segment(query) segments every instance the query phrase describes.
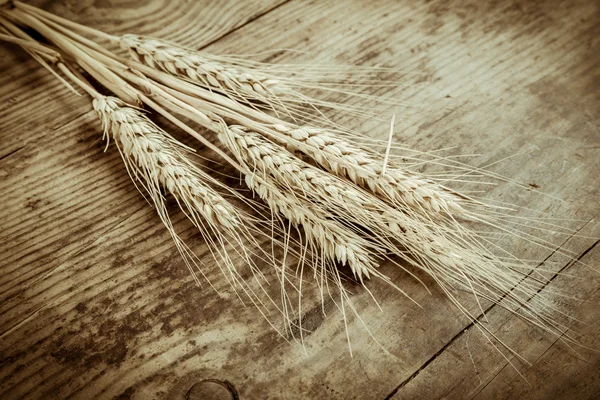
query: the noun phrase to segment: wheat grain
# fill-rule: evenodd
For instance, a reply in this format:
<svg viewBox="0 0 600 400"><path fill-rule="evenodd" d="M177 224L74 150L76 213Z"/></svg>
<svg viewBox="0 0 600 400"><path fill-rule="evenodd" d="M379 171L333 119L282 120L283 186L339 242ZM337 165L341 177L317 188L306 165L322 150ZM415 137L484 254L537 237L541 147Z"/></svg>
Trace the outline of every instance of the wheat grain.
<svg viewBox="0 0 600 400"><path fill-rule="evenodd" d="M220 124L215 126L219 139L236 157L239 161L249 165L250 169L266 176L271 176L273 180L296 194L317 204L347 222L361 225L371 230L383 231L384 243L392 236L398 235L400 240L405 232L405 227L398 224L402 222L408 225L414 224L410 218L387 205L374 196L354 185L335 176L308 164L296 157L286 150L257 133L238 125L224 126Z"/></svg>
<svg viewBox="0 0 600 400"><path fill-rule="evenodd" d="M289 220L292 225L304 233L304 243L301 243L300 264L308 263L312 266L314 281L320 290L322 306L325 307L325 291L334 302L343 316L350 354L352 350L347 323L346 311L344 305L352 303L335 262L342 265L348 264L355 278L361 282L366 291L370 293L364 283L363 277L369 278L374 276L393 286L410 299L410 296L394 285L388 278L377 270L377 263L374 255L382 253L382 249L378 248L361 236L334 220L329 218L329 214L319 206L292 192L286 191L269 174L256 173L247 173L245 179L246 185L261 198L269 207L274 215L281 215ZM303 268L300 267L297 329L300 333L300 339L303 344L301 310ZM287 294L282 285L282 292L284 293L283 308L287 311ZM339 304L333 297L336 290L339 297ZM355 309L351 307L357 318L361 319ZM365 325L367 332L376 340Z"/></svg>
<svg viewBox="0 0 600 400"><path fill-rule="evenodd" d="M328 205L337 214L352 223L364 226L368 231L373 233L372 237L379 245L411 262L431 275L449 295L449 287L471 291L475 296L496 302L504 296L506 301L515 307L520 306L523 312L536 320L545 322L540 324L548 329L555 329L548 314L537 313L527 304L527 300L535 295L541 287L538 282L522 283L525 275L517 269L527 267L521 262L506 262L496 256L481 243L481 238L465 229L457 230L455 224L446 226L414 213L407 213L405 207L398 209L377 199L353 186L307 164L255 133L249 132L242 127L229 127L229 139L222 134L222 140L236 141L239 151L246 152L246 157L252 158L255 168L273 175L291 188L301 191L319 203ZM462 210L448 201L437 207L433 206L420 208L427 210L454 212ZM417 188L426 195L413 196L413 201L422 204L436 199L427 188ZM335 168L335 150L321 155L323 162ZM361 159L361 153L354 159L359 166L369 165L366 151L365 161ZM375 171L379 171L383 163L372 164ZM351 180L360 182L361 176L357 174ZM542 299L546 307L551 309L550 303ZM374 193L377 187L367 185ZM394 169L387 168L392 174ZM367 182L369 177L363 177Z"/></svg>
<svg viewBox="0 0 600 400"><path fill-rule="evenodd" d="M371 208L365 195L327 173L305 163L281 147L258 134L238 125L232 125L225 128L217 128L220 141L241 160L263 173L272 175L276 180L294 190L302 192L308 197L322 198L324 200L331 198L339 199L340 202L349 201L345 204L359 204L364 207Z"/></svg>
<svg viewBox="0 0 600 400"><path fill-rule="evenodd" d="M130 175L135 182L143 187L142 194L148 195L158 214L174 241L194 279L199 283L198 272L206 278L194 255L176 233L171 223L161 188L173 195L182 210L197 228L208 244L210 251L232 287L240 286L245 292L249 292L242 282L226 246L233 240L235 252L241 252L246 261L250 261L245 252L238 230L245 236L239 214L233 206L211 187L206 182L212 182L211 178L190 163L183 154L184 147L166 134L139 111L114 97L95 96L93 103L93 107L102 123L108 147L109 138L113 138Z"/></svg>

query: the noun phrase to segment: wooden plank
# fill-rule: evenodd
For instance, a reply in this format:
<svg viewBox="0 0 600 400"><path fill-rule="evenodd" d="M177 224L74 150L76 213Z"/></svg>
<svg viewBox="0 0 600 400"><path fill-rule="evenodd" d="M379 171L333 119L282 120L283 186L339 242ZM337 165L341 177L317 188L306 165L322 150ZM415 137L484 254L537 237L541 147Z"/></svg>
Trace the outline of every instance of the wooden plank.
<svg viewBox="0 0 600 400"><path fill-rule="evenodd" d="M348 325L355 358L350 358L339 313L333 310L323 319L317 307L308 312L315 331L305 339L305 347L279 338L251 307L243 308L233 295L196 287L156 218L129 182L115 153L102 154L92 114L56 85L68 115L61 116L52 99L38 95L53 86L50 78L31 79L36 67L30 63L26 73L11 65L2 91L2 155L14 150L24 138L32 138L28 145L0 161L4 202L2 213L2 326L16 327L0 338L0 392L6 398L112 398L182 398L194 383L211 378L230 381L243 398L383 398L393 393L403 398L444 396L489 398L521 395L540 399L551 390L566 397L593 392L593 371L539 333L497 309L488 316L504 340L524 344L517 349L537 362L524 373L535 385L531 390L472 329L455 340L468 324L435 289L431 297L409 277L387 264L381 268L421 303L421 309L382 284L370 283L384 310L380 312L363 289L355 288L352 300L376 338L393 356L387 356L355 319ZM381 115L402 114L401 142L425 150L457 145L461 154L482 153L473 163L482 166L518 152L522 155L499 165L495 171L537 186L565 203L499 184L487 196L546 211L549 216L578 219L563 222L583 234L596 233L593 222L600 209L598 167L598 70L598 21L594 6L583 2L515 2L492 5L464 2L367 5L362 2L294 2L282 6L209 46L213 52L257 53L278 48L296 48L310 53L281 53L266 55L272 61L385 64L405 69L411 88L392 90L387 94L412 105L405 108L380 107ZM153 2L140 12L103 8L99 13L73 11L62 14L114 33L152 32ZM185 22L160 25L157 35L200 46L203 27ZM578 302L567 310L591 318L598 281L593 275L579 284ZM387 123L340 119L375 136L385 136ZM518 255L543 261L550 253L509 239ZM200 255L206 247L183 220L175 224ZM593 244L577 236L567 243L571 250L581 254ZM555 365L561 365L560 379L543 379ZM209 275L219 289L227 286L215 270ZM209 5L210 15L238 16ZM595 345L594 324L581 330ZM476 375L464 344L467 340L475 361ZM597 264L596 248L583 258ZM586 378L578 385L573 376L580 370ZM173 1L174 9L183 14L186 8ZM62 2L51 10L64 13ZM30 113L47 104L47 112ZM140 14L144 23L129 21ZM28 94L36 84L37 96Z"/></svg>

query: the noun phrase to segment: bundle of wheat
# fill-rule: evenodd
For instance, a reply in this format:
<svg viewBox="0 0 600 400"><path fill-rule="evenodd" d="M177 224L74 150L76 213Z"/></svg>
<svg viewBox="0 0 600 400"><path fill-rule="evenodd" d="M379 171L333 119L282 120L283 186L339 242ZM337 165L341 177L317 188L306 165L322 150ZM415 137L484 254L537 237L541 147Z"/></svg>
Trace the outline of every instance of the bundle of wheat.
<svg viewBox="0 0 600 400"><path fill-rule="evenodd" d="M258 293L245 284L229 254L237 254L256 276L262 274L250 255L258 252L270 267L281 268L280 283L286 285L285 265L263 250L253 236L263 223L272 230L264 233L276 242L274 230L288 238L281 243L287 253L290 247L302 265L310 260L318 284L334 282L343 316L348 297L338 266L346 264L364 287L366 278L376 277L404 292L376 268L379 260L390 259L417 279L406 263L429 274L468 319L479 325L479 320L452 294L454 289L470 291L475 297L497 303L552 334L562 335L552 302L538 293L549 279L531 275L532 265L517 258L468 224L476 223L521 237L539 246L550 246L545 240L519 230L519 223L502 225L506 207L493 206L449 188L390 159L391 137L384 155L348 139L349 129L338 130L322 110L334 105L302 93L303 81L270 73L270 66L195 52L164 41L132 35L118 37L100 32L16 1L14 7L1 9L0 24L3 31L0 38L20 45L71 88L71 82L93 97L93 107L102 122L106 139L112 136L132 178L144 189L193 273L202 272L193 253L178 237L170 221L162 190L170 194L203 236L233 287L240 287L258 308L265 308ZM240 210L218 192L216 186L240 201L249 202L242 194L200 169L189 159L188 148L164 132L135 107L147 106L197 139L244 176L245 184L265 202L272 217L263 221ZM84 36L100 37L127 51L131 58L127 59ZM118 98L101 96L79 72L80 68ZM40 43L24 33L18 25L38 31L51 45ZM276 307L291 324L286 295L281 296L284 304ZM315 111L312 125L299 124L310 116L309 110ZM185 122L182 117L208 130L200 132ZM347 113L360 113L358 107L338 107ZM214 133L221 147L214 144L207 132ZM290 241L296 228L302 235ZM540 233L550 225L540 222ZM485 336L495 336L480 325ZM326 70L313 68L314 75ZM369 73L367 69L356 68L358 72ZM535 296L538 307L529 302ZM285 72L294 68L281 66Z"/></svg>

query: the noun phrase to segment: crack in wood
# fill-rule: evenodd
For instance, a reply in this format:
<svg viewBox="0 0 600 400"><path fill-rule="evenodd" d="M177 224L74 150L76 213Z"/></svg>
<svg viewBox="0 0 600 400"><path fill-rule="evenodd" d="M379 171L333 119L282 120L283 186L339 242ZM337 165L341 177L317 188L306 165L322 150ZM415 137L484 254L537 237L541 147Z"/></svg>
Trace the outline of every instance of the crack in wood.
<svg viewBox="0 0 600 400"><path fill-rule="evenodd" d="M250 18L242 24L234 28L220 36L214 39L199 47L197 50L201 50L206 48L215 43L232 34L239 30L245 26L259 19L276 10L282 6L290 2L292 0L285 0L278 4Z"/></svg>
<svg viewBox="0 0 600 400"><path fill-rule="evenodd" d="M0 161L1 161L6 158L18 152L26 147L26 145L24 146L19 147L16 149L11 151L4 155L0 156Z"/></svg>

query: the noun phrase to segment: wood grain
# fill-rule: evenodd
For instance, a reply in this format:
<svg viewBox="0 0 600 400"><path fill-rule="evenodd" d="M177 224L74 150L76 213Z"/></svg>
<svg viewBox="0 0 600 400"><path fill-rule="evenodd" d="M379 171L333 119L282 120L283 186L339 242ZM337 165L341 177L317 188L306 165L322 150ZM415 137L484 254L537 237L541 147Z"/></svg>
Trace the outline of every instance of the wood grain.
<svg viewBox="0 0 600 400"><path fill-rule="evenodd" d="M130 181L115 151L103 152L98 125L85 100L71 94L13 45L0 47L0 188L3 194L0 215L0 321L0 398L184 398L196 383L212 379L231 383L241 398L404 398L591 398L600 392L598 353L582 350L582 361L560 341L529 326L506 311L491 307L486 325L532 364L513 359L515 371L436 289L431 295L391 264L381 269L421 304L421 309L384 284L370 283L384 309L381 313L365 291L354 287L352 300L375 337L391 355L387 355L368 335L358 319L350 320L349 329L354 357L350 357L339 313L332 308L324 318L318 307L305 309L313 332L305 338L305 346L279 338L252 307L243 308L214 267L208 272L220 295L207 286L197 288L157 218ZM258 53L276 49L299 49L306 53L279 51L258 56L272 62L386 65L403 69L407 86L380 91L407 106L379 106L382 121L340 117L340 121L376 137L385 137L390 114L400 114L397 141L425 151L455 146L460 154L482 154L469 162L482 166L519 154L493 167L494 171L539 188L550 197L502 183L488 190L487 197L543 211L579 233L571 238L548 234L548 238L579 255L582 263L598 268L600 251L593 237L599 237L600 144L599 125L600 95L600 14L597 6L586 1L476 2L349 2L295 0L287 2L143 2L118 5L107 2L38 2L45 9L115 34L132 32L162 37L217 53ZM597 303L600 276L582 264L570 265L552 249L541 249L507 236L501 241L520 256L546 262L548 268L580 276L580 280L558 275L550 287L563 289L574 297L560 306L583 321L572 328L587 346L599 348ZM208 249L180 215L175 226L200 256Z"/></svg>

